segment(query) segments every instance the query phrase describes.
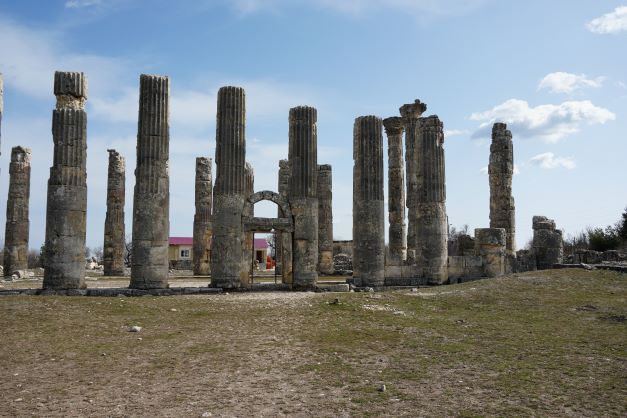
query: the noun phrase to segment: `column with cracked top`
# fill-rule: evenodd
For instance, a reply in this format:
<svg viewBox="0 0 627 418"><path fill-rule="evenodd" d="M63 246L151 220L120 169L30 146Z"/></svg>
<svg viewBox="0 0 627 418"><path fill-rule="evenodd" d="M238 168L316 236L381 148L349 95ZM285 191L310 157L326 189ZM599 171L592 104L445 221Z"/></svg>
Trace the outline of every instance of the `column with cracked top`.
<svg viewBox="0 0 627 418"><path fill-rule="evenodd" d="M420 117L427 109L427 105L419 100L415 100L414 103L406 104L399 108L402 119L405 133L406 191L406 202L408 223L407 226L407 238L406 236L407 248L406 257L409 264L415 264L416 246L417 204L417 182L416 167L419 156L417 153L418 132L419 128L418 123Z"/></svg>
<svg viewBox="0 0 627 418"><path fill-rule="evenodd" d="M536 268L539 270L552 268L553 264L558 264L563 262L563 235L561 230L556 229L555 221L544 216L533 216L532 221L533 232L532 251L536 264Z"/></svg>
<svg viewBox="0 0 627 418"><path fill-rule="evenodd" d="M15 270L23 270L28 268L29 232L29 209L31 162L31 149L17 146L12 148L9 170L9 186L7 202L4 256L4 275L10 276Z"/></svg>
<svg viewBox="0 0 627 418"><path fill-rule="evenodd" d="M277 233L275 245L275 250L277 267L276 273L281 275L283 283L292 283L292 232ZM283 159L279 161L278 188L278 193L287 201L289 201L289 189L290 169L289 160ZM290 216L290 214L284 214L279 206L276 211L279 218Z"/></svg>
<svg viewBox="0 0 627 418"><path fill-rule="evenodd" d="M253 268L254 256L254 232L242 230L242 264L241 269L242 285L251 286L254 272ZM245 167L245 191L244 195L247 200L254 192L254 170L252 166L249 162L246 162ZM249 204L245 204L242 212L242 216L252 218L254 215L254 206ZM261 261L265 263L265 259Z"/></svg>
<svg viewBox="0 0 627 418"><path fill-rule="evenodd" d="M57 72L54 77L54 93L56 97L56 108L53 112L52 123L52 132L54 144L53 161L48 182L46 218L45 263L43 287L49 289L69 289L84 288L87 191L86 176L87 134L87 116L84 109L87 96L87 78L82 72Z"/></svg>
<svg viewBox="0 0 627 418"><path fill-rule="evenodd" d="M512 134L507 128L506 123L494 123L492 131L492 141L490 149L490 157L488 169L489 174L490 196L490 213L489 215L491 228L504 228L506 231L506 247L508 255L515 255L516 248L515 239L515 204L512 195L512 180L514 169Z"/></svg>
<svg viewBox="0 0 627 418"><path fill-rule="evenodd" d="M402 265L406 258L407 246L407 237L405 219L405 189L403 153L403 132L404 130L403 119L399 117L391 117L383 120L383 124L385 129L388 140L388 220L389 224L388 235L388 240L389 256L386 260L386 264L393 265Z"/></svg>
<svg viewBox="0 0 627 418"><path fill-rule="evenodd" d="M382 120L375 116L363 116L355 119L354 126L353 155L354 162L353 179L353 277L358 285L371 287L385 285L385 254L384 225L385 221L384 190Z"/></svg>
<svg viewBox="0 0 627 418"><path fill-rule="evenodd" d="M318 260L318 210L317 187L317 109L307 106L300 106L289 110L289 163L290 169L289 198L294 218L293 249L293 287L298 288L314 288L318 278L317 270Z"/></svg>
<svg viewBox="0 0 627 418"><path fill-rule="evenodd" d="M139 289L166 288L168 284L169 259L168 255L169 235L169 82L168 76L140 75L139 115L137 145L137 160L135 172L136 180L134 192L131 273L130 287Z"/></svg>
<svg viewBox="0 0 627 418"><path fill-rule="evenodd" d="M210 259L212 227L212 195L213 191L212 168L212 159L199 156L196 160L195 189L195 210L193 226L193 271L194 275L209 275L211 271Z"/></svg>
<svg viewBox="0 0 627 418"><path fill-rule="evenodd" d="M105 276L123 276L125 272L124 254L125 246L125 159L120 153L113 149L109 149L108 176L107 199L107 209L105 221L103 252L103 271Z"/></svg>
<svg viewBox="0 0 627 418"><path fill-rule="evenodd" d="M417 216L416 221L416 263L422 272L422 276L428 279L429 284L444 284L448 279L448 223L446 211L445 166L443 124L436 115L419 119L418 138L415 151L418 155L416 169L417 186L415 203Z"/></svg>
<svg viewBox="0 0 627 418"><path fill-rule="evenodd" d="M242 251L242 214L245 198L245 145L245 93L243 88L229 86L221 88L218 93L217 106L216 147L215 159L217 168L213 200L213 233L211 247L211 271L212 275L211 286L223 288L238 288L242 280L241 273Z"/></svg>
<svg viewBox="0 0 627 418"><path fill-rule="evenodd" d="M330 275L334 273L333 260L333 226L332 203L332 169L331 165L326 164L324 165L318 165L317 191L318 203L318 273L324 275Z"/></svg>

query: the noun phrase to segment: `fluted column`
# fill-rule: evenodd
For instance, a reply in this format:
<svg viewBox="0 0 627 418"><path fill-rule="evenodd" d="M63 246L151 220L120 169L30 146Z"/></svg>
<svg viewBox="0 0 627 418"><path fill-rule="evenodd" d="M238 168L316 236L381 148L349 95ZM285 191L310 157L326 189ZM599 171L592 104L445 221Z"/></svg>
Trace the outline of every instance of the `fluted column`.
<svg viewBox="0 0 627 418"><path fill-rule="evenodd" d="M512 195L512 180L514 169L512 134L504 123L494 123L492 131L492 141L490 149L490 158L488 170L489 174L490 194L490 228L504 228L506 231L506 247L508 255L515 255L516 248L515 237L515 206L514 199Z"/></svg>
<svg viewBox="0 0 627 418"><path fill-rule="evenodd" d="M124 209L125 203L125 159L120 153L113 149L109 149L107 201L107 208L104 233L103 258L103 268L105 276L120 276L124 275L125 269L124 257L125 243L125 213Z"/></svg>
<svg viewBox="0 0 627 418"><path fill-rule="evenodd" d="M317 180L317 111L314 107L301 106L290 109L289 115L289 159L290 171L289 198L294 217L293 250L293 285L297 288L310 288L315 287L318 276L317 272L318 256L318 213Z"/></svg>
<svg viewBox="0 0 627 418"><path fill-rule="evenodd" d="M332 169L331 165L318 165L317 189L318 205L318 270L319 274L330 275L334 273L333 260L333 226L332 203Z"/></svg>
<svg viewBox="0 0 627 418"><path fill-rule="evenodd" d="M137 146L136 182L134 191L131 275L130 287L143 289L156 288L164 288L168 286L169 195L169 80L167 76L140 75L140 92Z"/></svg>
<svg viewBox="0 0 627 418"><path fill-rule="evenodd" d="M254 241L254 232L246 231L242 230L242 254L241 277L242 277L241 284L247 286L252 284L251 270L253 261ZM254 192L254 170L252 166L249 162L246 162L245 167L245 191L244 196L247 200ZM242 215L246 217L254 217L254 206L249 204L244 204Z"/></svg>
<svg viewBox="0 0 627 418"><path fill-rule="evenodd" d="M245 197L245 95L244 89L237 87L223 87L218 91L217 110L216 141L216 152L215 157L217 169L214 193L213 235L211 246L211 271L212 275L211 286L225 288L235 288L240 286L241 280L242 240L242 214Z"/></svg>
<svg viewBox="0 0 627 418"><path fill-rule="evenodd" d="M53 161L48 182L46 225L44 288L59 289L84 288L87 190L86 180L87 118L84 108L87 95L87 80L84 74L79 72L55 72L54 93L56 97L56 108L53 112L52 123L52 132L54 144Z"/></svg>
<svg viewBox="0 0 627 418"><path fill-rule="evenodd" d="M0 75L0 146L1 144L1 130L2 124L3 106L3 95L4 89L3 80L3 76L1 72ZM1 156L1 151L0 154Z"/></svg>
<svg viewBox="0 0 627 418"><path fill-rule="evenodd" d="M281 275L283 283L292 283L292 234L288 232L277 234L275 245L276 259L276 273ZM279 161L278 188L278 192L286 201L289 200L289 190L290 168L288 160L284 159ZM279 206L277 210L278 217L286 217L291 214L284 214Z"/></svg>
<svg viewBox="0 0 627 418"><path fill-rule="evenodd" d="M384 271L385 255L384 224L385 220L384 207L384 190L382 120L377 116L363 116L356 119L354 125L353 157L354 161L353 182L353 278L363 286L383 286L385 281Z"/></svg>
<svg viewBox="0 0 627 418"><path fill-rule="evenodd" d="M29 207L31 164L31 149L18 146L12 148L9 170L9 186L7 203L4 256L4 275L10 276L15 270L23 270L28 268L29 232Z"/></svg>
<svg viewBox="0 0 627 418"><path fill-rule="evenodd" d="M407 240L405 218L405 190L403 152L403 133L404 129L402 117L391 117L383 120L383 122L388 140L388 220L389 224L388 235L389 258L385 262L390 265L401 265L406 258L407 246Z"/></svg>
<svg viewBox="0 0 627 418"><path fill-rule="evenodd" d="M422 275L428 279L430 284L441 284L447 281L448 277L447 265L448 261L448 251L447 247L448 235L446 208L444 149L443 123L435 115L419 119L418 139L416 151L418 155L416 169L417 187L416 250L416 264L422 269Z"/></svg>
<svg viewBox="0 0 627 418"><path fill-rule="evenodd" d="M193 227L193 271L194 275L210 275L210 252L212 228L211 215L212 217L212 194L213 190L212 177L212 159L203 157L196 157L196 163L195 186L195 211Z"/></svg>

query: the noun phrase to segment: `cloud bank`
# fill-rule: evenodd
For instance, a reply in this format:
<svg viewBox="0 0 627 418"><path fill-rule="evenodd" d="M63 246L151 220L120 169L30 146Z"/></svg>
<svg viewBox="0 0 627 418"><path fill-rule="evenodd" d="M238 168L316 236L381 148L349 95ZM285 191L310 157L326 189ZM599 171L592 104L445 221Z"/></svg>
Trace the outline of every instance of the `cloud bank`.
<svg viewBox="0 0 627 418"><path fill-rule="evenodd" d="M627 6L619 6L613 11L592 20L586 24L586 28L593 33L602 34L614 34L627 31Z"/></svg>
<svg viewBox="0 0 627 418"><path fill-rule="evenodd" d="M540 82L538 86L538 90L547 89L552 93L559 93L570 94L576 91L586 88L598 88L602 87L605 77L588 78L585 74L578 74L580 75L564 72L554 72L545 76Z"/></svg>

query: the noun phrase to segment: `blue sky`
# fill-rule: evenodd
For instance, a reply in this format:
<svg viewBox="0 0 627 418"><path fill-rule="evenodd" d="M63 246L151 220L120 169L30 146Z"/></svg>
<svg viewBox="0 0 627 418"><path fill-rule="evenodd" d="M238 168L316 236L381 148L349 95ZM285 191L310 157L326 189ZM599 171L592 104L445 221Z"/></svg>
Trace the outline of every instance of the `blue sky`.
<svg viewBox="0 0 627 418"><path fill-rule="evenodd" d="M333 164L335 239L352 238L352 129L354 117L371 114L383 117L397 115L399 106L418 98L444 122L447 171L447 207L450 224L484 228L489 222L489 189L486 171L489 155L489 129L493 120L506 121L513 131L517 172L514 178L518 247L522 247L531 236L531 216L538 214L550 216L568 235L591 225L605 226L618 220L627 202L627 142L627 5L626 1L380 0L208 0L202 1L125 0L0 1L0 69L5 79L5 111L2 124L2 155L0 159L0 223L4 224L4 198L7 194L10 149L17 144L33 148L30 247L39 247L45 236L46 181L52 160L51 113L55 103L52 88L54 70L84 71L89 78L88 117L88 246L102 246L106 194L107 148L117 148L127 159L126 229L131 232L139 74L165 74L171 77L171 236L191 236L194 210L194 157L214 156L216 91L223 85L242 85L247 91L247 158L255 168L255 190L276 190L278 160L287 157L288 108L304 104L318 107L318 162ZM259 216L274 216L277 208L261 202L255 209Z"/></svg>

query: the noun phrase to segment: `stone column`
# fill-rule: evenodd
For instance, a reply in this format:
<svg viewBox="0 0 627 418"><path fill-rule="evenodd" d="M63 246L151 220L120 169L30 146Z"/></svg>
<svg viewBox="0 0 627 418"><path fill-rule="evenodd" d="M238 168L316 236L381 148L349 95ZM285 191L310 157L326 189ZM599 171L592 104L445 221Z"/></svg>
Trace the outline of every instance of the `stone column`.
<svg viewBox="0 0 627 418"><path fill-rule="evenodd" d="M242 261L241 270L242 284L247 286L252 284L251 267L252 269L254 246L254 232L249 232L242 230ZM246 162L245 167L245 191L244 195L246 201L254 192L254 170L252 166L249 162ZM241 216L248 217L254 217L254 206L249 204L245 204Z"/></svg>
<svg viewBox="0 0 627 418"><path fill-rule="evenodd" d="M211 246L211 270L212 274L211 287L236 288L240 286L241 280L242 242L242 214L245 198L245 95L244 89L237 87L223 87L218 91L217 110L216 141L216 152L215 157L217 169L214 193L213 236Z"/></svg>
<svg viewBox="0 0 627 418"><path fill-rule="evenodd" d="M9 170L10 177L7 203L4 256L4 274L9 277L15 270L23 270L28 268L29 232L29 207L31 164L31 149L18 146L12 148L11 159Z"/></svg>
<svg viewBox="0 0 627 418"><path fill-rule="evenodd" d="M212 177L212 159L199 156L196 160L195 191L195 211L193 229L193 271L194 275L209 275L211 270L210 265L211 259L210 255L212 228L212 194L213 190Z"/></svg>
<svg viewBox="0 0 627 418"><path fill-rule="evenodd" d="M384 190L382 120L375 116L363 116L355 119L354 126L353 157L354 161L353 182L353 277L358 285L365 286L383 286L385 282L384 202Z"/></svg>
<svg viewBox="0 0 627 418"><path fill-rule="evenodd" d="M275 244L276 246L277 274L281 274L283 283L292 283L292 232L285 232L278 234ZM289 161L285 159L279 161L278 192L286 201L289 201L289 188L290 170ZM278 209L278 217L286 217L291 215L289 214L284 214L279 206Z"/></svg>
<svg viewBox="0 0 627 418"><path fill-rule="evenodd" d="M512 196L512 180L514 168L512 135L505 123L494 123L492 131L492 141L490 149L489 173L490 195L490 228L505 228L507 236L507 242L506 246L508 255L514 256L516 251L515 236L515 208L514 199Z"/></svg>
<svg viewBox="0 0 627 418"><path fill-rule="evenodd" d="M405 219L405 190L403 152L403 119L399 117L391 117L383 120L383 124L388 138L388 219L389 223L388 238L389 257L385 262L390 265L402 265L406 258L407 248L407 237Z"/></svg>
<svg viewBox="0 0 627 418"><path fill-rule="evenodd" d="M295 288L310 288L315 287L318 276L317 272L318 256L318 210L317 187L317 111L314 107L301 106L290 109L289 115L289 159L290 171L289 198L294 218L293 249L293 284Z"/></svg>
<svg viewBox="0 0 627 418"><path fill-rule="evenodd" d="M53 161L48 182L46 224L44 288L57 289L67 289L84 288L87 190L86 180L87 116L84 108L87 95L87 80L82 72L60 72L56 71L54 82L54 93L56 97L56 108L53 112L52 125L52 132L54 144Z"/></svg>
<svg viewBox="0 0 627 418"><path fill-rule="evenodd" d="M107 208L104 233L103 258L104 276L123 276L125 272L124 254L125 248L125 160L123 156L115 150L109 149L108 181L107 196Z"/></svg>
<svg viewBox="0 0 627 418"><path fill-rule="evenodd" d="M134 191L131 272L130 287L144 289L168 287L169 259L168 255L169 233L169 78L165 76L141 75L140 80L139 114L137 144L136 182Z"/></svg>
<svg viewBox="0 0 627 418"><path fill-rule="evenodd" d="M416 263L422 271L422 275L427 278L430 284L444 284L448 279L447 265L448 261L448 230L446 210L445 173L443 124L436 115L419 119L418 140L416 146L416 151L418 155L416 168L417 188L417 202L415 202L417 211L416 226Z"/></svg>
<svg viewBox="0 0 627 418"><path fill-rule="evenodd" d="M1 72L0 75L0 146L1 144L1 128L2 124L3 106L3 93L4 89L3 82L3 76ZM1 156L1 151L0 154Z"/></svg>
<svg viewBox="0 0 627 418"><path fill-rule="evenodd" d="M563 239L561 230L556 229L555 221L544 216L534 216L532 222L534 235L533 233L532 251L536 261L536 268L539 270L552 268L553 264L558 264L563 262Z"/></svg>
<svg viewBox="0 0 627 418"><path fill-rule="evenodd" d="M415 264L416 242L417 204L417 181L416 168L418 155L416 150L418 139L418 121L421 116L427 109L427 105L415 99L414 103L404 105L400 107L400 112L404 126L405 136L406 187L407 189L406 197L407 215L408 220L407 231L407 253L406 257L409 264Z"/></svg>
<svg viewBox="0 0 627 418"><path fill-rule="evenodd" d="M330 275L334 273L333 262L333 226L332 203L332 169L331 165L318 165L317 182L318 210L318 273L324 275Z"/></svg>
<svg viewBox="0 0 627 418"><path fill-rule="evenodd" d="M487 277L495 277L502 276L505 272L505 265L506 231L502 228L480 228L475 230L475 249L476 255L481 256L484 268L484 272Z"/></svg>

